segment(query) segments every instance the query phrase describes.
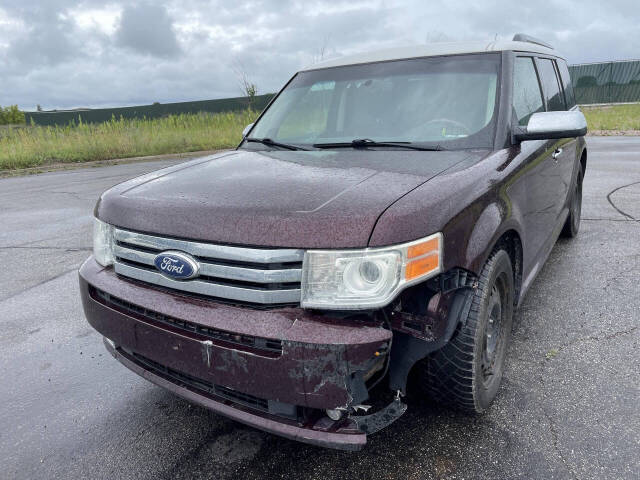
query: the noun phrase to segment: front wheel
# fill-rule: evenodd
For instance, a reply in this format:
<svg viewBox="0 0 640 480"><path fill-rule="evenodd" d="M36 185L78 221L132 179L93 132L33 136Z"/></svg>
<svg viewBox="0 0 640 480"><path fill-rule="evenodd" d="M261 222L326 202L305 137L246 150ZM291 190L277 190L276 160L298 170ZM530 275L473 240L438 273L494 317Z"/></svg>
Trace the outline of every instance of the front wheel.
<svg viewBox="0 0 640 480"><path fill-rule="evenodd" d="M514 276L510 256L504 249L498 248L492 254L483 267L466 321L459 325L451 340L445 346L428 357L422 367L422 383L430 396L440 403L453 406L461 410L473 413L480 413L487 409L497 394L502 378L506 353L511 331L514 306Z"/></svg>

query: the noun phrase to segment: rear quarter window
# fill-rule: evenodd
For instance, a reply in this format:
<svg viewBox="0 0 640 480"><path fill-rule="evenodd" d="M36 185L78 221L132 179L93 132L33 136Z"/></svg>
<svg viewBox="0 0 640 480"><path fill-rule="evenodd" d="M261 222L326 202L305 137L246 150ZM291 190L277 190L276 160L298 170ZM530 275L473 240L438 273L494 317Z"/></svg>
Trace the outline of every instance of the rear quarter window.
<svg viewBox="0 0 640 480"><path fill-rule="evenodd" d="M556 73L553 60L544 58L540 58L538 61L539 72L544 94L547 104L547 111L555 111L566 110L564 99Z"/></svg>
<svg viewBox="0 0 640 480"><path fill-rule="evenodd" d="M571 79L569 71L566 62L563 60L559 60L557 63L558 68L561 78L564 89L565 96L567 107L569 110L576 105L575 96Z"/></svg>
<svg viewBox="0 0 640 480"><path fill-rule="evenodd" d="M513 81L514 85L513 92L513 107L518 124L522 126L526 126L532 114L544 111L544 104L536 71L532 57L516 57L514 66Z"/></svg>

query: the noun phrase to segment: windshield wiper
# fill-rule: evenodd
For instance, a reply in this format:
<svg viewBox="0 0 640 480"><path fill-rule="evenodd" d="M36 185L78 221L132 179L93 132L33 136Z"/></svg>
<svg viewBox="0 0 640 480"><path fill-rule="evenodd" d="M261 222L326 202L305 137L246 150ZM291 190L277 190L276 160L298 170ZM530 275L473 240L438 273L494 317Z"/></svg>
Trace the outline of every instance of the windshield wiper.
<svg viewBox="0 0 640 480"><path fill-rule="evenodd" d="M361 139L355 139L350 142L324 143L317 143L313 145L313 147L320 148L346 148L350 147L355 148L362 148L371 146L374 147L395 147L425 151L439 151L444 150L440 145L432 146L422 146L414 145L410 142L379 142L366 138Z"/></svg>
<svg viewBox="0 0 640 480"><path fill-rule="evenodd" d="M277 142L268 137L262 138L254 138L250 137L244 139L248 142L260 143L265 145L288 149L289 150L309 150L299 146L283 143Z"/></svg>

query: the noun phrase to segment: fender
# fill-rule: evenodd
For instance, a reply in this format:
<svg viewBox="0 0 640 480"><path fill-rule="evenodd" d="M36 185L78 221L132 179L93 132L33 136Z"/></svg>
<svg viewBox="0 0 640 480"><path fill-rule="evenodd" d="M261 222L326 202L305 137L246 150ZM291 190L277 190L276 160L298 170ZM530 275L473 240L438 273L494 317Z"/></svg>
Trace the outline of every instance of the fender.
<svg viewBox="0 0 640 480"><path fill-rule="evenodd" d="M522 223L521 219L522 215L517 205L510 205L510 212L506 212L504 206L502 209L500 204L494 202L487 205L476 221L466 246L463 267L479 275L483 266L500 239L509 231L514 231L519 237L524 249L524 239ZM510 213L509 217L506 216Z"/></svg>

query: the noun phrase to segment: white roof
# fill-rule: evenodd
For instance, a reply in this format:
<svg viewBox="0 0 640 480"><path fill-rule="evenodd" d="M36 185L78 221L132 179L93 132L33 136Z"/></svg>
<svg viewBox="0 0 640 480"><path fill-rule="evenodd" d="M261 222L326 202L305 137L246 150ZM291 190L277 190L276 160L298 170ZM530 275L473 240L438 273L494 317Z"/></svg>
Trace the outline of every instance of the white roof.
<svg viewBox="0 0 640 480"><path fill-rule="evenodd" d="M311 70L357 64L369 63L393 60L458 54L503 51L515 51L539 53L557 56L562 58L555 50L536 44L528 42L516 41L476 42L470 42L436 43L380 50L345 56L334 59L322 61L307 67L301 70Z"/></svg>

